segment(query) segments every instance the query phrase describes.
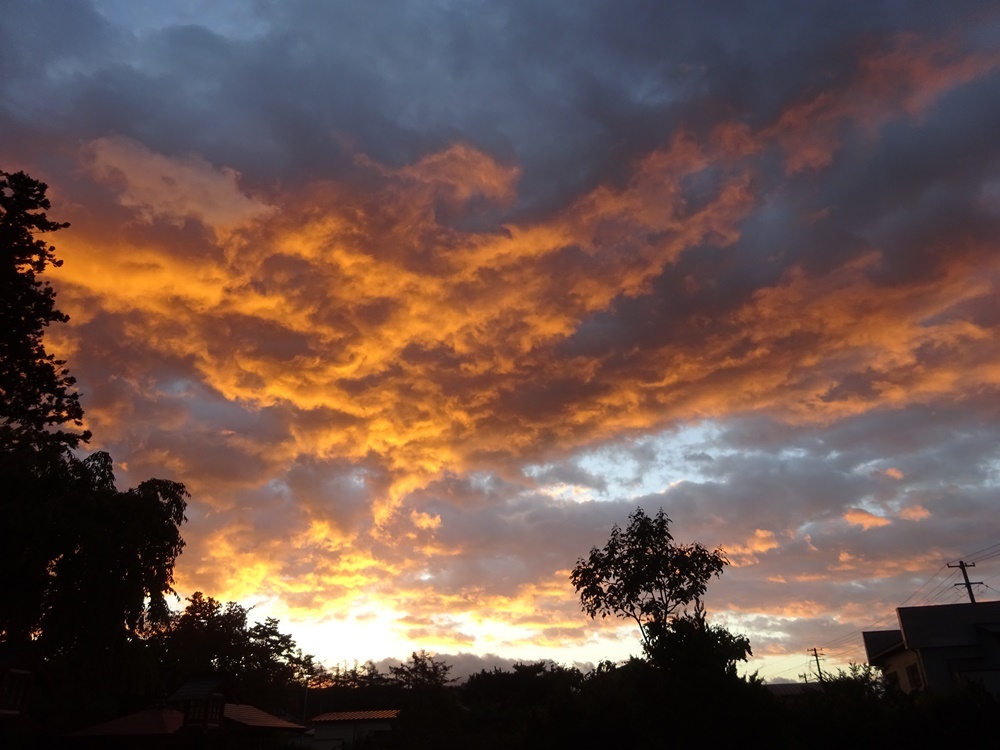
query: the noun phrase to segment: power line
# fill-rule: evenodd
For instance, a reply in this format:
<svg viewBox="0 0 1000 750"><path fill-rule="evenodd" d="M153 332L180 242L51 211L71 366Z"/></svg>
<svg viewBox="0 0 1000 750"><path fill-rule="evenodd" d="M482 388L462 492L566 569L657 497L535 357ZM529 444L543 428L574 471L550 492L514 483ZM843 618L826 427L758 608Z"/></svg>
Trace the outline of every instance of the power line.
<svg viewBox="0 0 1000 750"><path fill-rule="evenodd" d="M988 555L984 555L980 557L975 558L973 562L982 562L986 560L992 559L1000 556L1000 549Z"/></svg>
<svg viewBox="0 0 1000 750"><path fill-rule="evenodd" d="M866 630L873 629L895 618L895 610L909 603L943 571L951 566L946 563L941 566L912 593L895 607L892 612L874 621L863 630L857 629L833 639L810 650L829 649L844 645L850 640L855 638ZM958 572L952 571L910 606L921 606L921 603L932 604L949 595L952 601L956 601L961 595L956 596L954 585L965 585L952 583L952 579L958 576ZM969 562L981 562L1000 556L1000 541L972 553L962 556L961 560ZM768 670L772 676L779 676L801 668L801 661L797 661L796 665L777 671ZM850 653L860 653L862 648L848 648L830 654L828 658L835 658ZM794 655L790 654L775 665L779 665L784 661L795 659ZM983 582L975 582L988 587ZM810 668L812 662L807 662Z"/></svg>
<svg viewBox="0 0 1000 750"><path fill-rule="evenodd" d="M943 565L915 591L908 597L902 602L897 606L901 607L911 600L915 596L932 580L943 570L946 568L947 564Z"/></svg>
<svg viewBox="0 0 1000 750"><path fill-rule="evenodd" d="M924 602L929 605L939 601L950 594L953 590L952 580L957 577L958 573L949 573L947 577L942 581L938 585L933 591L933 597L929 594Z"/></svg>
<svg viewBox="0 0 1000 750"><path fill-rule="evenodd" d="M1000 548L1000 542L998 542L975 552L962 556L966 559L971 559L975 558L975 562L980 559L976 556L995 548ZM992 557L1000 554L1000 549L995 549L997 550L988 556Z"/></svg>

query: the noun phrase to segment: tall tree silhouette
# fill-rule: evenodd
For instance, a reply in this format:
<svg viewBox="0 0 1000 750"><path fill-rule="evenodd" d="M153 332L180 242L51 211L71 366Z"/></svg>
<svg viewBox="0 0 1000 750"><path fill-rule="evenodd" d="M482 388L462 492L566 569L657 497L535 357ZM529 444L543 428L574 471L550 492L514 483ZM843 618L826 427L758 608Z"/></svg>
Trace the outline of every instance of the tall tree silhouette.
<svg viewBox="0 0 1000 750"><path fill-rule="evenodd" d="M160 630L154 639L161 648L173 683L200 673L215 672L224 674L231 678L239 689L241 699L270 709L295 713L302 709L302 691L325 672L321 665L314 663L312 655L304 654L290 635L280 632L278 619L272 618L251 624L249 619L250 610L235 602L223 603L196 591L189 599L184 611L172 617L168 626Z"/></svg>
<svg viewBox="0 0 1000 750"><path fill-rule="evenodd" d="M710 551L699 543L675 545L670 529L670 520L662 508L651 519L640 507L630 515L627 528L622 530L617 524L613 526L609 540L603 549L592 548L588 559L579 559L571 575L571 580L581 600L584 611L593 618L615 616L634 620L639 627L645 646L650 648L672 620L687 606L700 601L711 578L720 576L728 562L721 549Z"/></svg>
<svg viewBox="0 0 1000 750"><path fill-rule="evenodd" d="M736 677L736 665L751 654L749 639L707 622L702 601L711 578L720 576L728 561L721 549L709 550L700 543L676 544L670 531L670 520L662 508L652 518L639 508L630 515L627 528L613 527L609 540L603 549L593 547L587 559L579 559L570 577L580 597L583 610L592 617L612 615L634 620L640 629L646 657L664 672L683 680Z"/></svg>
<svg viewBox="0 0 1000 750"><path fill-rule="evenodd" d="M184 544L180 534L188 495L182 484L153 478L124 493L116 488L111 456L100 451L83 460L72 452L91 437L83 428L83 410L67 367L44 349L44 334L48 326L69 319L55 307L55 292L42 274L61 265L54 248L40 236L69 226L48 219L47 186L23 173L0 172L0 488L0 593L0 642L28 644L41 649L47 657L72 662L93 658L138 636L150 621L165 621L169 614L164 596L172 592L173 566Z"/></svg>
<svg viewBox="0 0 1000 750"><path fill-rule="evenodd" d="M38 235L64 229L68 224L49 221L45 212L51 207L46 195L47 186L21 172L11 173L0 171L0 450L10 451L28 444L37 448L51 444L72 448L89 439L89 433L76 428L82 428L83 411L65 363L46 351L43 340L44 329L53 322L65 322L69 318L55 307L55 293L48 281L40 277L49 266L58 267L63 263L54 256L54 248Z"/></svg>

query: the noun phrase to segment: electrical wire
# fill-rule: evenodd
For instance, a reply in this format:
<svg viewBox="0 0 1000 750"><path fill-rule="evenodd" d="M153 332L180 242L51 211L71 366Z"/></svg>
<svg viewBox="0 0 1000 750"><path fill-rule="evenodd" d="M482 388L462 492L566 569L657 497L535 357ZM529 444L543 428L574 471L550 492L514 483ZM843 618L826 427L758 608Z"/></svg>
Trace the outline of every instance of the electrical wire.
<svg viewBox="0 0 1000 750"><path fill-rule="evenodd" d="M979 559L987 559L985 558L976 558L981 554L991 550L997 549L986 557L992 557L1000 555L1000 542L994 544L965 556L961 559L968 561L975 562Z"/></svg>
<svg viewBox="0 0 1000 750"><path fill-rule="evenodd" d="M950 595L949 603L959 601L964 594L953 580L959 576L958 570L953 570L922 596L918 597L921 591L937 578L940 573L949 567L946 562L890 613L874 621L863 630L857 629L833 639L815 648L823 650L835 649L846 644L866 631L876 629L880 626L894 619L896 615L895 610L909 604L913 606L924 606L936 603ZM983 562L1000 556L1000 541L959 558L969 563ZM789 654L786 659L795 659L797 664L777 671L767 670L771 676L780 676L801 668L801 656ZM862 654L863 648L854 647L838 650L827 655L826 658L836 659L849 654ZM806 661L806 673L810 669L811 661ZM775 663L779 666L785 658ZM981 584L987 588L994 589L986 584Z"/></svg>

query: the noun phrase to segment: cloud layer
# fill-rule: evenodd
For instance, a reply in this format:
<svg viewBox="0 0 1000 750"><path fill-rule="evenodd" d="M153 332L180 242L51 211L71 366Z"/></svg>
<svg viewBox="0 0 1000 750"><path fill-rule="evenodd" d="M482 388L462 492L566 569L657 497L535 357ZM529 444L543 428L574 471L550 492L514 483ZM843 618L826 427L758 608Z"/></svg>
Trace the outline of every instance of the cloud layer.
<svg viewBox="0 0 1000 750"><path fill-rule="evenodd" d="M307 646L329 661L402 655L416 648L573 662L617 658L637 649L632 633L582 616L567 577L574 563L636 507L667 508L679 537L726 548L733 565L710 591L710 612L749 635L771 674L802 668L804 649L839 639L893 609L946 562L1000 541L996 512L1000 252L1000 17L978 4L871 3L861 12L836 3L721 3L700 9L593 1L565 7L538 3L343 4L191 4L171 10L112 2L10 4L0 36L0 164L48 181L55 219L73 223L53 240L66 263L54 280L71 323L51 336L79 378L95 447L112 451L124 485L155 474L185 482L194 495L178 577L182 591L259 602L289 620ZM839 657L862 658L858 638Z"/></svg>

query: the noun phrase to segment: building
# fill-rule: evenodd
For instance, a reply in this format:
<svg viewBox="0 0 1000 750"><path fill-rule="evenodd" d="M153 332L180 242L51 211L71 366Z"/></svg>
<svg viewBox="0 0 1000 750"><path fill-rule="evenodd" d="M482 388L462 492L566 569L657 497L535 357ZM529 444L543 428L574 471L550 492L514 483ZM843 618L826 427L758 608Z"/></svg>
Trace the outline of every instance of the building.
<svg viewBox="0 0 1000 750"><path fill-rule="evenodd" d="M350 747L356 742L374 735L390 731L392 726L392 721L398 716L399 710L371 710L366 711L332 712L322 714L313 718L315 746L316 750L333 750Z"/></svg>
<svg viewBox="0 0 1000 750"><path fill-rule="evenodd" d="M869 663L882 669L889 683L906 693L921 691L945 693L965 684L977 683L1000 696L1000 601L917 607L901 607L896 610L899 628L894 630L864 632L863 637Z"/></svg>
<svg viewBox="0 0 1000 750"><path fill-rule="evenodd" d="M70 746L107 748L116 747L165 749L196 747L273 747L302 744L298 739L304 737L305 727L270 714L254 706L228 701L236 695L225 678L216 676L192 680L185 683L162 704L67 734L63 737Z"/></svg>

